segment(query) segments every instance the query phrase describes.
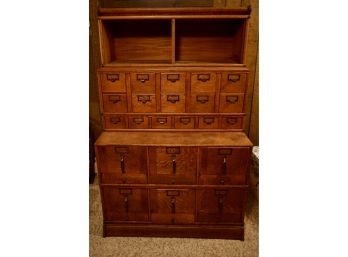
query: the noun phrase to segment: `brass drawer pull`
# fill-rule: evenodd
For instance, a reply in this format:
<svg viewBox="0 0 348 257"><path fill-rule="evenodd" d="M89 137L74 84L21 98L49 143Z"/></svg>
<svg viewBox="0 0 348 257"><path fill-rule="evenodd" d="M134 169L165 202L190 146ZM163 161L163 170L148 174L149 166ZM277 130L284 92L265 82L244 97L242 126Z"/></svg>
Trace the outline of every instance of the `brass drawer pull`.
<svg viewBox="0 0 348 257"><path fill-rule="evenodd" d="M226 118L227 123L233 125L237 123L237 118Z"/></svg>
<svg viewBox="0 0 348 257"><path fill-rule="evenodd" d="M121 188L120 190L119 188L119 193L122 195L132 195L132 189L126 188Z"/></svg>
<svg viewBox="0 0 348 257"><path fill-rule="evenodd" d="M213 123L214 123L214 118L203 118L203 122L209 125Z"/></svg>
<svg viewBox="0 0 348 257"><path fill-rule="evenodd" d="M232 149L227 148L223 148L218 150L218 155L231 155L232 153Z"/></svg>
<svg viewBox="0 0 348 257"><path fill-rule="evenodd" d="M144 122L144 118L140 117L136 118L133 118L133 122L139 125L140 124Z"/></svg>
<svg viewBox="0 0 348 257"><path fill-rule="evenodd" d="M126 147L116 147L115 150L115 152L120 154L124 154L128 152L128 148Z"/></svg>
<svg viewBox="0 0 348 257"><path fill-rule="evenodd" d="M198 96L196 97L196 101L202 103L203 104L209 101L209 96L205 96L207 95L203 96Z"/></svg>
<svg viewBox="0 0 348 257"><path fill-rule="evenodd" d="M106 77L107 75L107 80L113 82L120 80L119 79L119 74L107 74Z"/></svg>
<svg viewBox="0 0 348 257"><path fill-rule="evenodd" d="M238 81L240 81L240 75L238 74L229 74L228 76L228 80L234 83Z"/></svg>
<svg viewBox="0 0 348 257"><path fill-rule="evenodd" d="M166 149L166 153L169 154L180 154L180 148L178 147L167 147Z"/></svg>
<svg viewBox="0 0 348 257"><path fill-rule="evenodd" d="M114 124L118 124L121 120L121 118L119 117L111 117L110 120L111 123Z"/></svg>
<svg viewBox="0 0 348 257"><path fill-rule="evenodd" d="M202 82L206 82L210 80L210 74L198 74L197 76L197 80L198 80Z"/></svg>
<svg viewBox="0 0 348 257"><path fill-rule="evenodd" d="M149 74L137 74L136 78L138 78L136 79L142 83L146 83L144 82L149 81Z"/></svg>
<svg viewBox="0 0 348 257"><path fill-rule="evenodd" d="M180 75L178 74L168 74L167 76L167 80L172 82L173 83L174 83L179 80L180 80Z"/></svg>
<svg viewBox="0 0 348 257"><path fill-rule="evenodd" d="M220 196L225 196L227 193L227 191L225 190L215 190L215 195Z"/></svg>
<svg viewBox="0 0 348 257"><path fill-rule="evenodd" d="M112 95L110 96L109 97L109 101L113 103L114 104L115 104L121 101L121 96L119 95Z"/></svg>
<svg viewBox="0 0 348 257"><path fill-rule="evenodd" d="M179 95L168 95L167 97L167 101L168 101L174 104L175 103L179 101Z"/></svg>
<svg viewBox="0 0 348 257"><path fill-rule="evenodd" d="M143 104L147 104L146 103L151 101L150 98L150 96L148 95L138 95L137 98L138 98L138 102L142 102Z"/></svg>
<svg viewBox="0 0 348 257"><path fill-rule="evenodd" d="M167 196L179 196L180 195L180 191L176 190L167 190Z"/></svg>
<svg viewBox="0 0 348 257"><path fill-rule="evenodd" d="M167 118L157 118L156 120L158 121L156 122L162 125L166 123L167 123Z"/></svg>
<svg viewBox="0 0 348 257"><path fill-rule="evenodd" d="M226 96L226 102L233 104L237 103L238 101L238 96Z"/></svg>
<svg viewBox="0 0 348 257"><path fill-rule="evenodd" d="M187 117L185 118L180 118L180 123L184 124L185 125L189 124L191 122L191 118Z"/></svg>

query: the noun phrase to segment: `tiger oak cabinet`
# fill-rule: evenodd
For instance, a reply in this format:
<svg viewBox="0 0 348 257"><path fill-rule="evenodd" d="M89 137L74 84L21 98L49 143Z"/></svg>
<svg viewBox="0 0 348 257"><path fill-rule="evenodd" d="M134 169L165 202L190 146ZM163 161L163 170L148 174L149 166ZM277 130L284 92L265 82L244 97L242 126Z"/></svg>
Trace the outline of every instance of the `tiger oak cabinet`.
<svg viewBox="0 0 348 257"><path fill-rule="evenodd" d="M98 70L98 79L101 111L104 131L95 143L104 220L103 226L104 236L153 236L219 238L244 240L244 216L248 184L248 172L252 144L243 132L243 123L249 70L246 66L246 44L250 9L168 8L139 9L119 8L100 8L98 20L102 66Z"/></svg>

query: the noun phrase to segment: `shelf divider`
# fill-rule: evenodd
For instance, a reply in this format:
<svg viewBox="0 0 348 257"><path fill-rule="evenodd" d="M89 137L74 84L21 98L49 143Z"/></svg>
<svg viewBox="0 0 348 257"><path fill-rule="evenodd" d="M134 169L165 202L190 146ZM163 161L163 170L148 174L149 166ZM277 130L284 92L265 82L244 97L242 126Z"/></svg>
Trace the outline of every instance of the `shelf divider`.
<svg viewBox="0 0 348 257"><path fill-rule="evenodd" d="M172 64L175 64L176 61L175 58L176 55L175 50L176 39L175 34L175 20L174 18L170 21L172 21L172 27L171 25L172 32L171 34L172 38L171 44L172 43L171 47L172 59L171 57Z"/></svg>

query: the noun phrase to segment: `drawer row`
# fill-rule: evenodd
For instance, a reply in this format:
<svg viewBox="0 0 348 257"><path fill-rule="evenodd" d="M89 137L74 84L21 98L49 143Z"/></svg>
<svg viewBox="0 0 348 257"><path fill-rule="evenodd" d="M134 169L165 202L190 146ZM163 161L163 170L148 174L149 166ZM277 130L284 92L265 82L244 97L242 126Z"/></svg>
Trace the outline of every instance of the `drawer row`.
<svg viewBox="0 0 348 257"><path fill-rule="evenodd" d="M219 188L201 189L170 189L163 188L159 189L106 186L101 186L101 192L103 207L104 221L140 223L167 224L188 224L217 223L226 223L243 224L243 219L245 204L246 188L231 188L223 189Z"/></svg>
<svg viewBox="0 0 348 257"><path fill-rule="evenodd" d="M102 112L111 113L128 113L132 112L139 113L149 113L153 112L172 113L240 113L244 111L244 107L247 79L247 73L233 71L220 73L214 72L176 72L172 73L164 72L145 72L99 72L99 80L101 95L101 106Z"/></svg>
<svg viewBox="0 0 348 257"><path fill-rule="evenodd" d="M250 148L246 147L223 148L207 147L170 147L120 146L97 146L96 149L98 169L101 184L160 184L183 185L242 185L247 184L247 171L249 166L250 154Z"/></svg>
<svg viewBox="0 0 348 257"><path fill-rule="evenodd" d="M116 114L115 114L103 114L104 129L175 129L239 129L239 130L243 129L243 116L221 115L159 115L155 114L147 115Z"/></svg>

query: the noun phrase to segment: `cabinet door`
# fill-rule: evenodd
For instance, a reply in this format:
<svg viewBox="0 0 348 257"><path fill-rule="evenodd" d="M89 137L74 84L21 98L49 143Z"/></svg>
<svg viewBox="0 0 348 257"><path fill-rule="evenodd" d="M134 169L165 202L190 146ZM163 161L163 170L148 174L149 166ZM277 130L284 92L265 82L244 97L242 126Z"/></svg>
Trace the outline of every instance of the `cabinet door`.
<svg viewBox="0 0 348 257"><path fill-rule="evenodd" d="M201 151L200 163L199 176L199 184L240 184L238 185L246 184L247 180L247 170L249 165L250 157L250 148L242 148L236 147L234 148L202 148Z"/></svg>
<svg viewBox="0 0 348 257"><path fill-rule="evenodd" d="M150 173L149 179L150 183L176 184L195 184L196 180L197 152L197 148L183 147L149 147Z"/></svg>
<svg viewBox="0 0 348 257"><path fill-rule="evenodd" d="M149 214L148 193L147 189L141 189L129 188L117 187L105 186L101 188L101 192L103 205L104 221L136 221L143 222L149 220Z"/></svg>
<svg viewBox="0 0 348 257"><path fill-rule="evenodd" d="M146 183L147 179L147 158L146 147L136 146L101 146L97 148L97 152L98 160L97 159L98 170L100 174L102 184L115 183Z"/></svg>
<svg viewBox="0 0 348 257"><path fill-rule="evenodd" d="M233 188L231 189L221 189L201 190L197 190L197 221L207 223L243 223L243 212L246 194L246 190L242 188Z"/></svg>
<svg viewBox="0 0 348 257"><path fill-rule="evenodd" d="M159 224L188 224L194 222L194 218L195 194L194 190L158 189L150 190L151 208L151 218L152 222Z"/></svg>

